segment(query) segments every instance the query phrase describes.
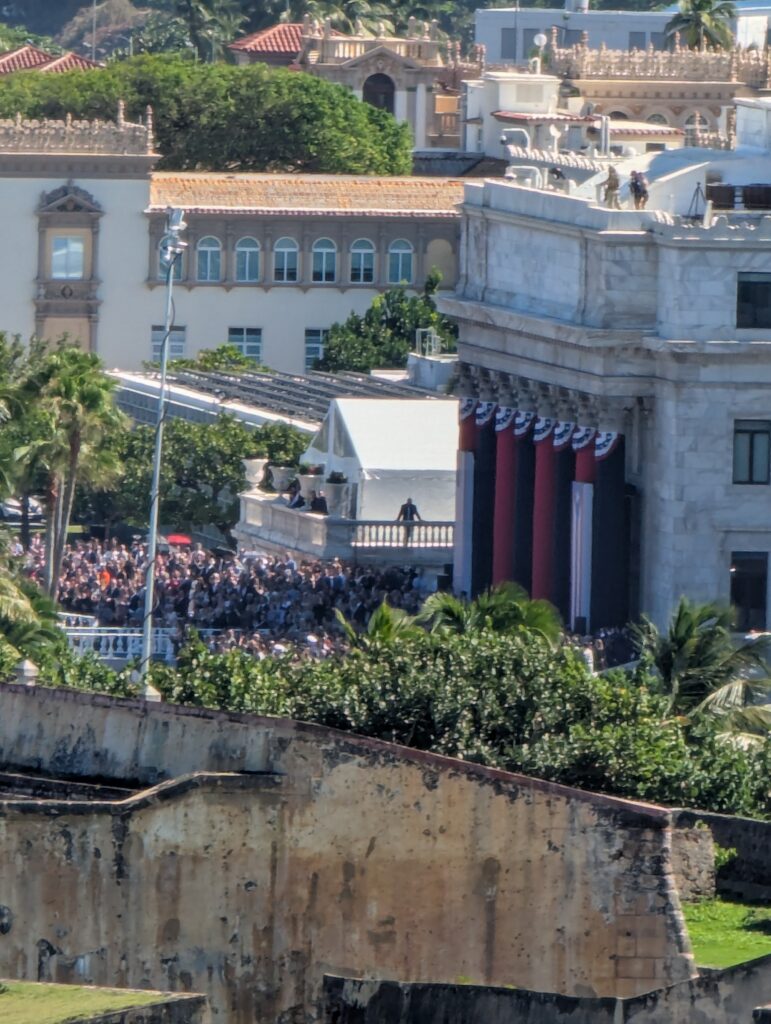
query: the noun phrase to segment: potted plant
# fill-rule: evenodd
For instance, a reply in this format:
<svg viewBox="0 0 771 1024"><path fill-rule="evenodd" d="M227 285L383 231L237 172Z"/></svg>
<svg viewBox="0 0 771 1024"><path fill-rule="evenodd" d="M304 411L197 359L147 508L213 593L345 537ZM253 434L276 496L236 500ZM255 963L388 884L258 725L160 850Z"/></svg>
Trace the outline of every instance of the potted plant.
<svg viewBox="0 0 771 1024"><path fill-rule="evenodd" d="M297 476L297 472L296 468L289 466L279 466L269 465L269 471L273 488L279 494L285 492L288 488L292 480Z"/></svg>
<svg viewBox="0 0 771 1024"><path fill-rule="evenodd" d="M328 510L330 515L348 518L350 514L350 489L347 476L343 473L338 471L332 471L327 475L324 487Z"/></svg>
<svg viewBox="0 0 771 1024"><path fill-rule="evenodd" d="M319 489L324 470L323 465L313 465L301 462L297 478L300 484L301 493L306 502L309 503L311 495L311 491L318 491Z"/></svg>

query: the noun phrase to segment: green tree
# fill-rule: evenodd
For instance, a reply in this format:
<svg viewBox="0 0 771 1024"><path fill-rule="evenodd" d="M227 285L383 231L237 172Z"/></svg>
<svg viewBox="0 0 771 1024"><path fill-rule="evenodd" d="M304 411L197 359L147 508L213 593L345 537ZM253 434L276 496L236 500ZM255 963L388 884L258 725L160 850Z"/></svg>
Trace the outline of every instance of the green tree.
<svg viewBox="0 0 771 1024"><path fill-rule="evenodd" d="M370 308L363 316L353 313L342 323L335 324L330 328L322 358L318 362L318 368L329 372L346 371L369 372L376 367L402 367L406 365L409 352L414 348L417 329L433 329L439 337L443 351L454 351L457 335L457 326L437 311L433 298L441 279L439 274L433 271L419 295L409 295L406 286L398 286L375 298Z"/></svg>
<svg viewBox="0 0 771 1024"><path fill-rule="evenodd" d="M282 465L297 465L307 442L305 435L284 423L266 423L253 430L231 415L223 415L210 423L197 423L179 418L167 420L161 469L161 522L185 529L214 525L228 537L239 516L238 494L247 487L242 459L263 457ZM95 482L87 481L80 491L76 517L81 521L103 523L109 532L116 522L125 522L137 528L147 528L155 428L142 425L131 431L119 430L105 435L104 446L122 467L121 476L108 491L95 491Z"/></svg>
<svg viewBox="0 0 771 1024"><path fill-rule="evenodd" d="M199 351L195 358L169 360L169 371L189 369L205 371L232 370L252 371L258 368L253 360L246 356L235 346L231 344L223 344L214 349L203 349Z"/></svg>
<svg viewBox="0 0 771 1024"><path fill-rule="evenodd" d="M517 584L508 581L481 594L474 600L468 601L448 593L437 592L427 597L418 619L428 624L432 632L439 634L463 634L488 629L498 633L516 632L537 633L554 645L562 635L562 625L556 609L547 601L529 598L525 590Z"/></svg>
<svg viewBox="0 0 771 1024"><path fill-rule="evenodd" d="M632 629L641 657L652 665L658 673L672 713L689 714L710 706L718 709L743 703L751 675L765 679L767 673L765 657L768 650L767 640L763 638L738 643L733 636L734 613L732 609L713 603L695 603L682 596L666 630L663 634L646 615Z"/></svg>
<svg viewBox="0 0 771 1024"><path fill-rule="evenodd" d="M410 174L412 161L410 130L383 111L361 102L348 90L315 77L257 64L244 67L195 63L178 55L143 55L109 64L107 68L54 75L31 72L6 77L0 95L0 116L13 117L18 112L33 118L63 118L69 113L76 117L113 119L119 99L125 99L129 118L142 119L148 105L152 106L157 144L163 156L160 167L179 169L211 169L372 174Z"/></svg>
<svg viewBox="0 0 771 1024"><path fill-rule="evenodd" d="M736 8L732 0L680 0L677 12L666 25L666 34L670 39L678 33L689 48L701 50L710 49L728 49L733 45L734 40L730 22L736 15Z"/></svg>

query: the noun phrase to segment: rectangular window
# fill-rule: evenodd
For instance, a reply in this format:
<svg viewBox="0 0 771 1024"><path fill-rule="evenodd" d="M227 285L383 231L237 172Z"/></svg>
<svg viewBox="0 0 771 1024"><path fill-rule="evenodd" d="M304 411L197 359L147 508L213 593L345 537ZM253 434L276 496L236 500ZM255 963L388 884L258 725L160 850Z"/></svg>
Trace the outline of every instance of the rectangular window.
<svg viewBox="0 0 771 1024"><path fill-rule="evenodd" d="M370 283L374 281L374 251L362 249L358 250L353 250L351 254L351 271L350 278L352 283Z"/></svg>
<svg viewBox="0 0 771 1024"><path fill-rule="evenodd" d="M274 252L274 280L277 282L294 282L298 280L298 253L296 248L291 248L281 249L277 248Z"/></svg>
<svg viewBox="0 0 771 1024"><path fill-rule="evenodd" d="M57 280L83 280L85 273L85 243L83 238L79 236L67 236L61 235L52 237L51 272L51 278Z"/></svg>
<svg viewBox="0 0 771 1024"><path fill-rule="evenodd" d="M328 329L323 329L314 328L305 330L305 371L308 372L314 368L315 361L323 357L325 344L328 334Z"/></svg>
<svg viewBox="0 0 771 1024"><path fill-rule="evenodd" d="M737 328L771 327L771 274L763 273L739 273L737 287Z"/></svg>
<svg viewBox="0 0 771 1024"><path fill-rule="evenodd" d="M629 39L628 50L646 50L646 33L639 31L629 31Z"/></svg>
<svg viewBox="0 0 771 1024"><path fill-rule="evenodd" d="M228 343L237 348L242 355L257 362L261 362L262 352L262 328L230 327L228 333Z"/></svg>
<svg viewBox="0 0 771 1024"><path fill-rule="evenodd" d="M669 40L665 32L651 32L650 37L651 43L656 51L666 51L669 47Z"/></svg>
<svg viewBox="0 0 771 1024"><path fill-rule="evenodd" d="M730 586L731 604L736 610L736 628L741 631L758 630L764 631L767 625L766 612L767 608L768 554L764 552L732 552L731 557L731 575Z"/></svg>
<svg viewBox="0 0 771 1024"><path fill-rule="evenodd" d="M737 484L768 484L771 447L771 421L753 420L737 420L734 424L733 459L733 482Z"/></svg>
<svg viewBox="0 0 771 1024"><path fill-rule="evenodd" d="M168 355L169 359L185 358L186 349L186 326L173 326L169 338L169 350ZM160 362L161 357L161 349L165 335L165 328L161 325L152 325L151 332L152 362Z"/></svg>
<svg viewBox="0 0 771 1024"><path fill-rule="evenodd" d="M501 31L501 59L515 61L517 58L517 28L503 28Z"/></svg>
<svg viewBox="0 0 771 1024"><path fill-rule="evenodd" d="M331 283L335 281L336 275L336 255L335 251L327 249L322 249L313 251L312 278L313 282L322 283Z"/></svg>

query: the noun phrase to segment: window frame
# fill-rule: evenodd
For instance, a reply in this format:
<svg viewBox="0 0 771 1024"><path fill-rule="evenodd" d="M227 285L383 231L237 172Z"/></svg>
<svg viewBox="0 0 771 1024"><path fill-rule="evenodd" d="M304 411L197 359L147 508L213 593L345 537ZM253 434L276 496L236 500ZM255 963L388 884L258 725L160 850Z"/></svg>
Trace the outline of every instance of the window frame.
<svg viewBox="0 0 771 1024"><path fill-rule="evenodd" d="M56 232L51 234L50 267L50 279L58 281L81 281L86 279L86 240L82 234L67 234L63 232ZM64 253L65 266L64 273L57 273L55 267L57 242L66 243L67 247ZM80 246L79 259L79 272L76 267L74 272L68 268L73 254L70 247L75 249Z"/></svg>
<svg viewBox="0 0 771 1024"><path fill-rule="evenodd" d="M414 272L414 260L415 248L407 239L399 238L393 240L388 246L388 283L392 285L407 284L412 284ZM409 275L402 274L404 258L409 258ZM398 260L399 275L394 275L394 260ZM406 248L396 248L401 245Z"/></svg>
<svg viewBox="0 0 771 1024"><path fill-rule="evenodd" d="M281 236L273 246L273 282L281 284L291 284L298 283L300 263L298 242L289 236ZM291 254L294 258L294 264L292 268L288 267L288 258ZM281 270L279 271L278 259L279 255L283 257ZM291 268L292 276L288 273ZM284 245L281 243L289 243Z"/></svg>
<svg viewBox="0 0 771 1024"><path fill-rule="evenodd" d="M187 341L186 334L186 325L173 325L169 337L169 360L185 358ZM160 362L161 356L161 349L166 331L164 325L152 324L151 329L151 362Z"/></svg>
<svg viewBox="0 0 771 1024"><path fill-rule="evenodd" d="M305 347L304 348L304 365L306 373L311 372L316 359L323 358L325 347L329 332L329 328L306 328L304 336ZM315 347L318 349L309 357L309 351ZM309 337L312 335L317 335L317 338Z"/></svg>
<svg viewBox="0 0 771 1024"><path fill-rule="evenodd" d="M338 252L337 247L333 240L325 237L314 240L311 249L312 260L311 279L314 284L334 284L337 280L337 260ZM328 265L331 258L331 271Z"/></svg>
<svg viewBox="0 0 771 1024"><path fill-rule="evenodd" d="M736 290L736 328L749 330L766 329L771 328L771 273L757 272L738 272ZM742 285L766 285L766 292L767 304L763 307L742 301ZM744 310L748 307L752 307L752 324L745 321ZM758 316L758 310L765 311L766 315L766 320Z"/></svg>
<svg viewBox="0 0 771 1024"><path fill-rule="evenodd" d="M234 279L237 284L251 284L260 282L261 268L261 247L259 241L252 236L244 236L237 241L234 248ZM239 272L240 257L244 257L246 270L248 271L252 256L256 262L256 271L252 277L246 272L242 277ZM247 245L244 243L252 243Z"/></svg>
<svg viewBox="0 0 771 1024"><path fill-rule="evenodd" d="M369 239L361 238L355 240L350 247L350 256L349 279L352 284L373 284L375 279L375 246ZM365 265L365 261L368 256L369 267Z"/></svg>
<svg viewBox="0 0 771 1024"><path fill-rule="evenodd" d="M771 481L771 421L759 420L735 420L733 432L732 469L732 484L743 486L767 486ZM739 462L745 459L737 459L737 439L748 437L745 480L739 472ZM756 454L756 441L757 437L764 437L766 450L761 473L756 474L756 462L763 457Z"/></svg>
<svg viewBox="0 0 771 1024"><path fill-rule="evenodd" d="M216 236L206 235L196 241L196 282L201 283L219 283L222 279L222 244ZM202 274L202 260L205 256L206 274ZM212 273L212 264L215 264L216 276ZM213 245L207 244L214 241Z"/></svg>
<svg viewBox="0 0 771 1024"><path fill-rule="evenodd" d="M228 327L228 344L235 346L245 358L251 359L256 363L262 363L262 355L263 331L261 327ZM250 346L257 351L249 352ZM240 334L241 338L235 337Z"/></svg>

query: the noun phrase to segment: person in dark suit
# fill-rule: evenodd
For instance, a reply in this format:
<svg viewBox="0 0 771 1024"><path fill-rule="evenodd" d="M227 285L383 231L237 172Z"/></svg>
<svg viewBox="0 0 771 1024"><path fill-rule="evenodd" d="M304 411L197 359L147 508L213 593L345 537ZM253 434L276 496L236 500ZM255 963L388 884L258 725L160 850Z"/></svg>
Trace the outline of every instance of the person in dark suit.
<svg viewBox="0 0 771 1024"><path fill-rule="evenodd" d="M405 523L403 542L405 546L409 546L411 542L414 525L416 521L421 521L421 517L416 506L411 497L408 497L406 502L401 507L396 521Z"/></svg>

